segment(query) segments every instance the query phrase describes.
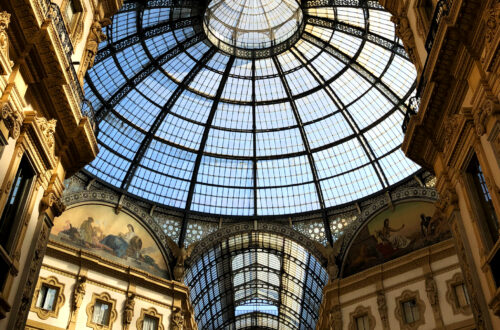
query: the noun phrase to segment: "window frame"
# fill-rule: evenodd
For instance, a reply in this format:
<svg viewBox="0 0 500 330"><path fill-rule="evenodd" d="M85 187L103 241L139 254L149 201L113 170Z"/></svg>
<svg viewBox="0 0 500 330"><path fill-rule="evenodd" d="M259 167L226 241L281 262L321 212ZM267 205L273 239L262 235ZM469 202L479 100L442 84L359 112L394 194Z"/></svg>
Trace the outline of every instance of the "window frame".
<svg viewBox="0 0 500 330"><path fill-rule="evenodd" d="M157 318L158 320L158 325L157 330L165 330L164 326L163 325L163 315L158 312L154 307L151 307L147 309L143 308L142 307L140 316L137 320L136 324L137 330L143 330L143 324L144 320L147 316Z"/></svg>
<svg viewBox="0 0 500 330"><path fill-rule="evenodd" d="M105 292L99 294L95 293L92 294L92 298L86 309L87 315L87 326L95 330L108 329L112 329L113 325L117 318L116 303L116 299L112 299L109 293ZM100 324L93 322L94 309L96 304L99 301L110 305L110 310L109 321L107 325L103 324Z"/></svg>
<svg viewBox="0 0 500 330"><path fill-rule="evenodd" d="M472 311L470 303L466 306L460 306L455 290L456 286L460 285L464 285L466 290L468 290L467 286L464 280L462 273L457 273L452 276L452 278L446 281L447 289L446 295L446 299L451 306L454 314L455 315L461 314L466 315L471 315ZM469 300L470 302L470 295Z"/></svg>
<svg viewBox="0 0 500 330"><path fill-rule="evenodd" d="M357 326L357 319L361 317L367 317L368 323L368 330L371 330L375 329L376 321L371 311L371 307L369 305L368 307L362 306L357 306L354 311L350 313L350 320L348 328L350 330L359 330Z"/></svg>
<svg viewBox="0 0 500 330"><path fill-rule="evenodd" d="M400 330L413 330L418 329L421 325L425 324L425 311L426 307L424 302L420 299L419 291L404 290L400 296L396 298L396 304L395 315L400 325ZM415 305L418 310L419 315L419 319L411 323L407 323L406 321L403 304L411 300L415 300Z"/></svg>
<svg viewBox="0 0 500 330"><path fill-rule="evenodd" d="M488 218L489 214L488 213L486 202L481 195L480 189L483 188L476 177L477 173L473 173L471 170L472 162L476 161L483 177L486 178L485 173L477 155L474 151L470 155L464 164L463 173L465 190L473 216L478 219L477 223L483 243L483 247L487 255L494 248L496 243L500 238L498 232L492 233L492 229L490 226ZM500 226L499 220L496 216L496 213L493 205L491 205L498 227ZM486 188L491 199L491 193L486 186Z"/></svg>
<svg viewBox="0 0 500 330"><path fill-rule="evenodd" d="M75 44L80 40L83 34L86 13L87 11L84 3L80 0L63 0L60 7L61 12L68 31L69 32L71 41ZM67 8L72 3L75 9L70 20L68 20L67 14L66 16Z"/></svg>
<svg viewBox="0 0 500 330"><path fill-rule="evenodd" d="M65 287L64 283L59 282L57 278L53 276L50 276L46 278L40 277L37 283L33 297L30 311L36 313L39 318L43 320L50 318L58 318L60 308L62 307L65 301L64 289ZM37 306L37 301L43 286L57 290L57 294L54 301L52 310L47 310Z"/></svg>

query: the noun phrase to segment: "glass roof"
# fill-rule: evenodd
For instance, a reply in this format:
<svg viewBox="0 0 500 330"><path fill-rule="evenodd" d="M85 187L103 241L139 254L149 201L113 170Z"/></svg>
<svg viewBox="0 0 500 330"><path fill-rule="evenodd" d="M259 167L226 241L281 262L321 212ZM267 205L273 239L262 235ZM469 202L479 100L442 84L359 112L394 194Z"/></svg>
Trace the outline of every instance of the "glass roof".
<svg viewBox="0 0 500 330"><path fill-rule="evenodd" d="M299 244L286 238L273 234L258 232L237 235L229 238L210 249L191 265L186 275L185 282L191 289L190 293L199 329L245 329L249 328L262 329L315 329L322 297L322 290L328 281L328 275L318 260Z"/></svg>
<svg viewBox="0 0 500 330"><path fill-rule="evenodd" d="M124 192L170 207L213 214L245 216L263 216L289 214L325 209L354 201L385 189L415 173L419 168L404 156L400 149L403 136L400 127L406 102L414 90L416 73L395 33L389 14L376 1L334 0L300 2L300 11L304 25L293 44L265 50L256 49L260 56L229 52L216 46L208 39L203 26L207 8L199 1L154 0L126 3L106 29L107 40L102 43L94 65L86 77L86 95L94 105L98 120L100 154L85 170ZM271 11L286 7L270 0L238 1L214 0L209 6L241 8L241 18L252 16L256 1ZM217 17L238 30L244 22L234 23L234 12L220 11ZM274 21L269 17L262 21L262 30L286 25L289 19ZM250 42L238 34L236 42ZM286 38L290 30L286 29L278 38ZM260 43L265 39L251 37L250 41Z"/></svg>

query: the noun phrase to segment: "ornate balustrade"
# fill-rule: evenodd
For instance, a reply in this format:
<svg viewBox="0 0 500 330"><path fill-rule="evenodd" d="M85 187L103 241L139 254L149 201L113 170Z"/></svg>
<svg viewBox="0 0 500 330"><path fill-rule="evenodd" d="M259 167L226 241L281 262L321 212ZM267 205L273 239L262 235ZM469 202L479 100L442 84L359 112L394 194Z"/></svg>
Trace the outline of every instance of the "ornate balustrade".
<svg viewBox="0 0 500 330"><path fill-rule="evenodd" d="M59 7L57 4L45 0L44 2L47 13L46 17L52 20L53 23L69 64L67 69L70 75L69 83L74 94L82 114L82 116L87 116L94 131L96 134L96 121L93 107L89 100L86 99L72 60L72 56L74 49L71 39Z"/></svg>

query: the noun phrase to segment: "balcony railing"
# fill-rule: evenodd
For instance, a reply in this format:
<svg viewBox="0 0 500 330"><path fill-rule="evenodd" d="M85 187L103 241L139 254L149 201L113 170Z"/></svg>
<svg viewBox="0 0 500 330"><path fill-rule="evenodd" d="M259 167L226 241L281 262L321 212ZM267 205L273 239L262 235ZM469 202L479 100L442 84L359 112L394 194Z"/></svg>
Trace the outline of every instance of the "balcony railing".
<svg viewBox="0 0 500 330"><path fill-rule="evenodd" d="M411 117L417 113L419 105L420 105L420 98L416 96L415 96L411 98L410 98L408 107L406 107L406 110L402 126L403 133L406 133L407 128Z"/></svg>
<svg viewBox="0 0 500 330"><path fill-rule="evenodd" d="M434 44L437 33L439 26L444 18L448 15L452 4L452 0L439 0L436 6L425 43L425 48L428 54L429 54ZM424 78L427 65L428 56L427 57L420 79L417 85L416 96L410 98L409 105L406 111L402 126L403 133L406 133L407 128L410 120L413 115L417 114L420 103L421 94L425 88L427 83L426 79Z"/></svg>
<svg viewBox="0 0 500 330"><path fill-rule="evenodd" d="M85 99L84 92L79 80L71 58L74 50L69 33L58 5L49 1L45 1L48 10L47 17L50 18L53 22L67 59L69 65L67 69L71 76L70 83L71 89L73 90L83 116L87 116L95 133L97 126L93 108L89 100Z"/></svg>
<svg viewBox="0 0 500 330"><path fill-rule="evenodd" d="M434 43L438 28L443 18L447 16L449 12L452 0L439 0L436 6L430 26L428 34L425 43L425 47L428 53L430 52Z"/></svg>

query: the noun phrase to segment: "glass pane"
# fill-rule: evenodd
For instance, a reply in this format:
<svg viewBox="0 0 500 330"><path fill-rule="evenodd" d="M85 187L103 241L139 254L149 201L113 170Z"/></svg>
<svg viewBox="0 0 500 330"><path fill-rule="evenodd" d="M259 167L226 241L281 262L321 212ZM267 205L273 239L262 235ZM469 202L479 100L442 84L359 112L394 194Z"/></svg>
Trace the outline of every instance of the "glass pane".
<svg viewBox="0 0 500 330"><path fill-rule="evenodd" d="M47 287L44 285L42 285L39 292L37 299L36 307L41 308L43 308L42 307L44 303L47 292Z"/></svg>
<svg viewBox="0 0 500 330"><path fill-rule="evenodd" d="M369 323L367 314L362 316L356 318L356 330L369 330Z"/></svg>
<svg viewBox="0 0 500 330"><path fill-rule="evenodd" d="M52 288L48 287L46 292L47 292L44 304L42 308L46 310L48 310L52 311L54 307L55 302L57 298L57 295L58 291L56 288Z"/></svg>
<svg viewBox="0 0 500 330"><path fill-rule="evenodd" d="M108 325L109 324L110 312L110 304L97 300L94 306L94 308L92 320L93 323L104 325Z"/></svg>
<svg viewBox="0 0 500 330"><path fill-rule="evenodd" d="M411 323L415 322L419 320L419 314L418 307L415 300L413 299L403 303L404 318L406 323Z"/></svg>
<svg viewBox="0 0 500 330"><path fill-rule="evenodd" d="M469 305L470 303L468 293L466 288L464 284L462 283L463 284L456 285L454 288L457 301L459 307L464 307Z"/></svg>
<svg viewBox="0 0 500 330"><path fill-rule="evenodd" d="M146 315L143 322L143 330L157 330L159 321L158 318L148 315Z"/></svg>

